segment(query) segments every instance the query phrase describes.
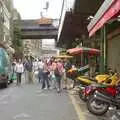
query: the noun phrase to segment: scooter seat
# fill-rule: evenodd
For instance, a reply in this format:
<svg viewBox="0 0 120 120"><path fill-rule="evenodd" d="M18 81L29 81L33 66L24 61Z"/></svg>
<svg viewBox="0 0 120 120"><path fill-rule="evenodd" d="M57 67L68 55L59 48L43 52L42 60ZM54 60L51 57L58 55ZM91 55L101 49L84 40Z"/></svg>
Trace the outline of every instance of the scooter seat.
<svg viewBox="0 0 120 120"><path fill-rule="evenodd" d="M92 81L97 82L97 80L89 77L87 76L79 76L78 78L82 79L80 78L82 78Z"/></svg>
<svg viewBox="0 0 120 120"><path fill-rule="evenodd" d="M77 77L77 81L78 81L83 84L87 84L87 85L95 83L95 81L93 80L91 80L87 78L80 76L81 77Z"/></svg>

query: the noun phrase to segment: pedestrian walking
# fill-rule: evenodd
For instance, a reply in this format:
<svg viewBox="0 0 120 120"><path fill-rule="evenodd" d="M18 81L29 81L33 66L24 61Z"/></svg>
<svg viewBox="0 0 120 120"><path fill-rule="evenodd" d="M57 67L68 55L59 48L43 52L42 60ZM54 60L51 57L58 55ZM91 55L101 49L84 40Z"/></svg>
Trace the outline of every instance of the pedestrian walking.
<svg viewBox="0 0 120 120"><path fill-rule="evenodd" d="M56 64L56 68L54 72L55 74L57 85L57 92L60 93L61 91L61 82L63 74L63 70L64 70L63 64L61 60L58 60Z"/></svg>
<svg viewBox="0 0 120 120"><path fill-rule="evenodd" d="M57 61L54 59L52 59L51 68L51 77L53 85L53 88L56 89L57 88L56 83L56 78L55 73Z"/></svg>
<svg viewBox="0 0 120 120"><path fill-rule="evenodd" d="M38 62L37 57L35 60L34 58L33 65L33 75L34 77L33 76L34 80L35 84L37 80L38 82Z"/></svg>
<svg viewBox="0 0 120 120"><path fill-rule="evenodd" d="M49 81L48 74L49 76L50 72L48 69L48 65L46 60L44 63L43 70L42 78L43 76L42 83L42 88L43 90L46 86L47 84L47 88L48 90L50 86Z"/></svg>
<svg viewBox="0 0 120 120"><path fill-rule="evenodd" d="M42 81L43 77L43 72L44 62L40 59L39 58L38 65L38 75L39 83Z"/></svg>
<svg viewBox="0 0 120 120"><path fill-rule="evenodd" d="M24 67L24 77L25 83L28 83L28 72L26 68L26 63L27 65L28 60L29 59L25 58L23 63Z"/></svg>
<svg viewBox="0 0 120 120"><path fill-rule="evenodd" d="M28 78L28 83L33 83L33 64L31 59L29 58L25 64L24 66L27 73L27 78L28 76L27 80Z"/></svg>
<svg viewBox="0 0 120 120"><path fill-rule="evenodd" d="M17 64L16 62L15 71L17 75L17 85L20 85L21 83L21 77L24 71L24 67L22 62L20 58Z"/></svg>

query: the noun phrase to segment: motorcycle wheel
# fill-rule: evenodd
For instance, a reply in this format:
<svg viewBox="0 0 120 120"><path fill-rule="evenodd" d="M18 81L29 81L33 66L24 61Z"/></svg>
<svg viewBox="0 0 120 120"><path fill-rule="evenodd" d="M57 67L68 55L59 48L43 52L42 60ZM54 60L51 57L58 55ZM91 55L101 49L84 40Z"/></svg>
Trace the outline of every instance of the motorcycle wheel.
<svg viewBox="0 0 120 120"><path fill-rule="evenodd" d="M91 96L87 101L87 107L89 111L93 114L97 115L101 115L105 114L108 110L109 106L109 104L102 102L93 98L93 96Z"/></svg>

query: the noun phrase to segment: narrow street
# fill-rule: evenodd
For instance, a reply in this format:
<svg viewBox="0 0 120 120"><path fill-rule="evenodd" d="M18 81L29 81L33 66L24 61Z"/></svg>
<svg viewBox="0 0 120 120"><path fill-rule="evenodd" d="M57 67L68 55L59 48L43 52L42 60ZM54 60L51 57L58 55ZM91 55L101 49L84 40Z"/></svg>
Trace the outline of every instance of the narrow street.
<svg viewBox="0 0 120 120"><path fill-rule="evenodd" d="M102 116L96 116L90 113L87 108L86 103L87 102L82 101L79 97L78 95L72 95L74 94L71 95L70 93L70 97L73 104L75 108L77 114L80 120L104 120L108 119L108 117L110 113L108 113Z"/></svg>
<svg viewBox="0 0 120 120"><path fill-rule="evenodd" d="M2 119L3 120L78 120L78 118L74 108L68 96L67 92L63 91L61 95L55 92L57 91L54 90L49 90L51 91L45 90L41 91L40 87L36 84L32 85L23 85L19 87L18 87L14 84L9 87L9 88L2 90L0 90L0 115Z"/></svg>
<svg viewBox="0 0 120 120"><path fill-rule="evenodd" d="M67 91L63 90L61 94L59 94L55 91L57 90L50 89L49 92L47 89L43 90L40 89L40 85L36 84L24 84L19 87L14 84L13 84L9 86L9 88L0 90L0 115L2 119L3 120L47 120L105 120L105 118L104 116L100 117L95 116L89 113L89 112L86 107L86 103L80 100L78 95L74 95L69 92L69 94Z"/></svg>
<svg viewBox="0 0 120 120"><path fill-rule="evenodd" d="M120 120L120 53L120 0L44 0L0 0L0 120L108 120Z"/></svg>

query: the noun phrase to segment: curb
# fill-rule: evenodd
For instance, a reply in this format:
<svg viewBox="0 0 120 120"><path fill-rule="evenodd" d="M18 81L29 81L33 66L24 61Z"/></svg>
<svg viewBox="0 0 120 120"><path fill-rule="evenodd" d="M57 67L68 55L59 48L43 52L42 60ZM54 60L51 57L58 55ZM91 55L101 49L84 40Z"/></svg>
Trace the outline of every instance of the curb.
<svg viewBox="0 0 120 120"><path fill-rule="evenodd" d="M79 120L86 120L86 119L83 113L81 108L80 107L78 103L77 105L77 102L74 96L72 95L71 94L68 90L68 95L74 107L77 114Z"/></svg>

